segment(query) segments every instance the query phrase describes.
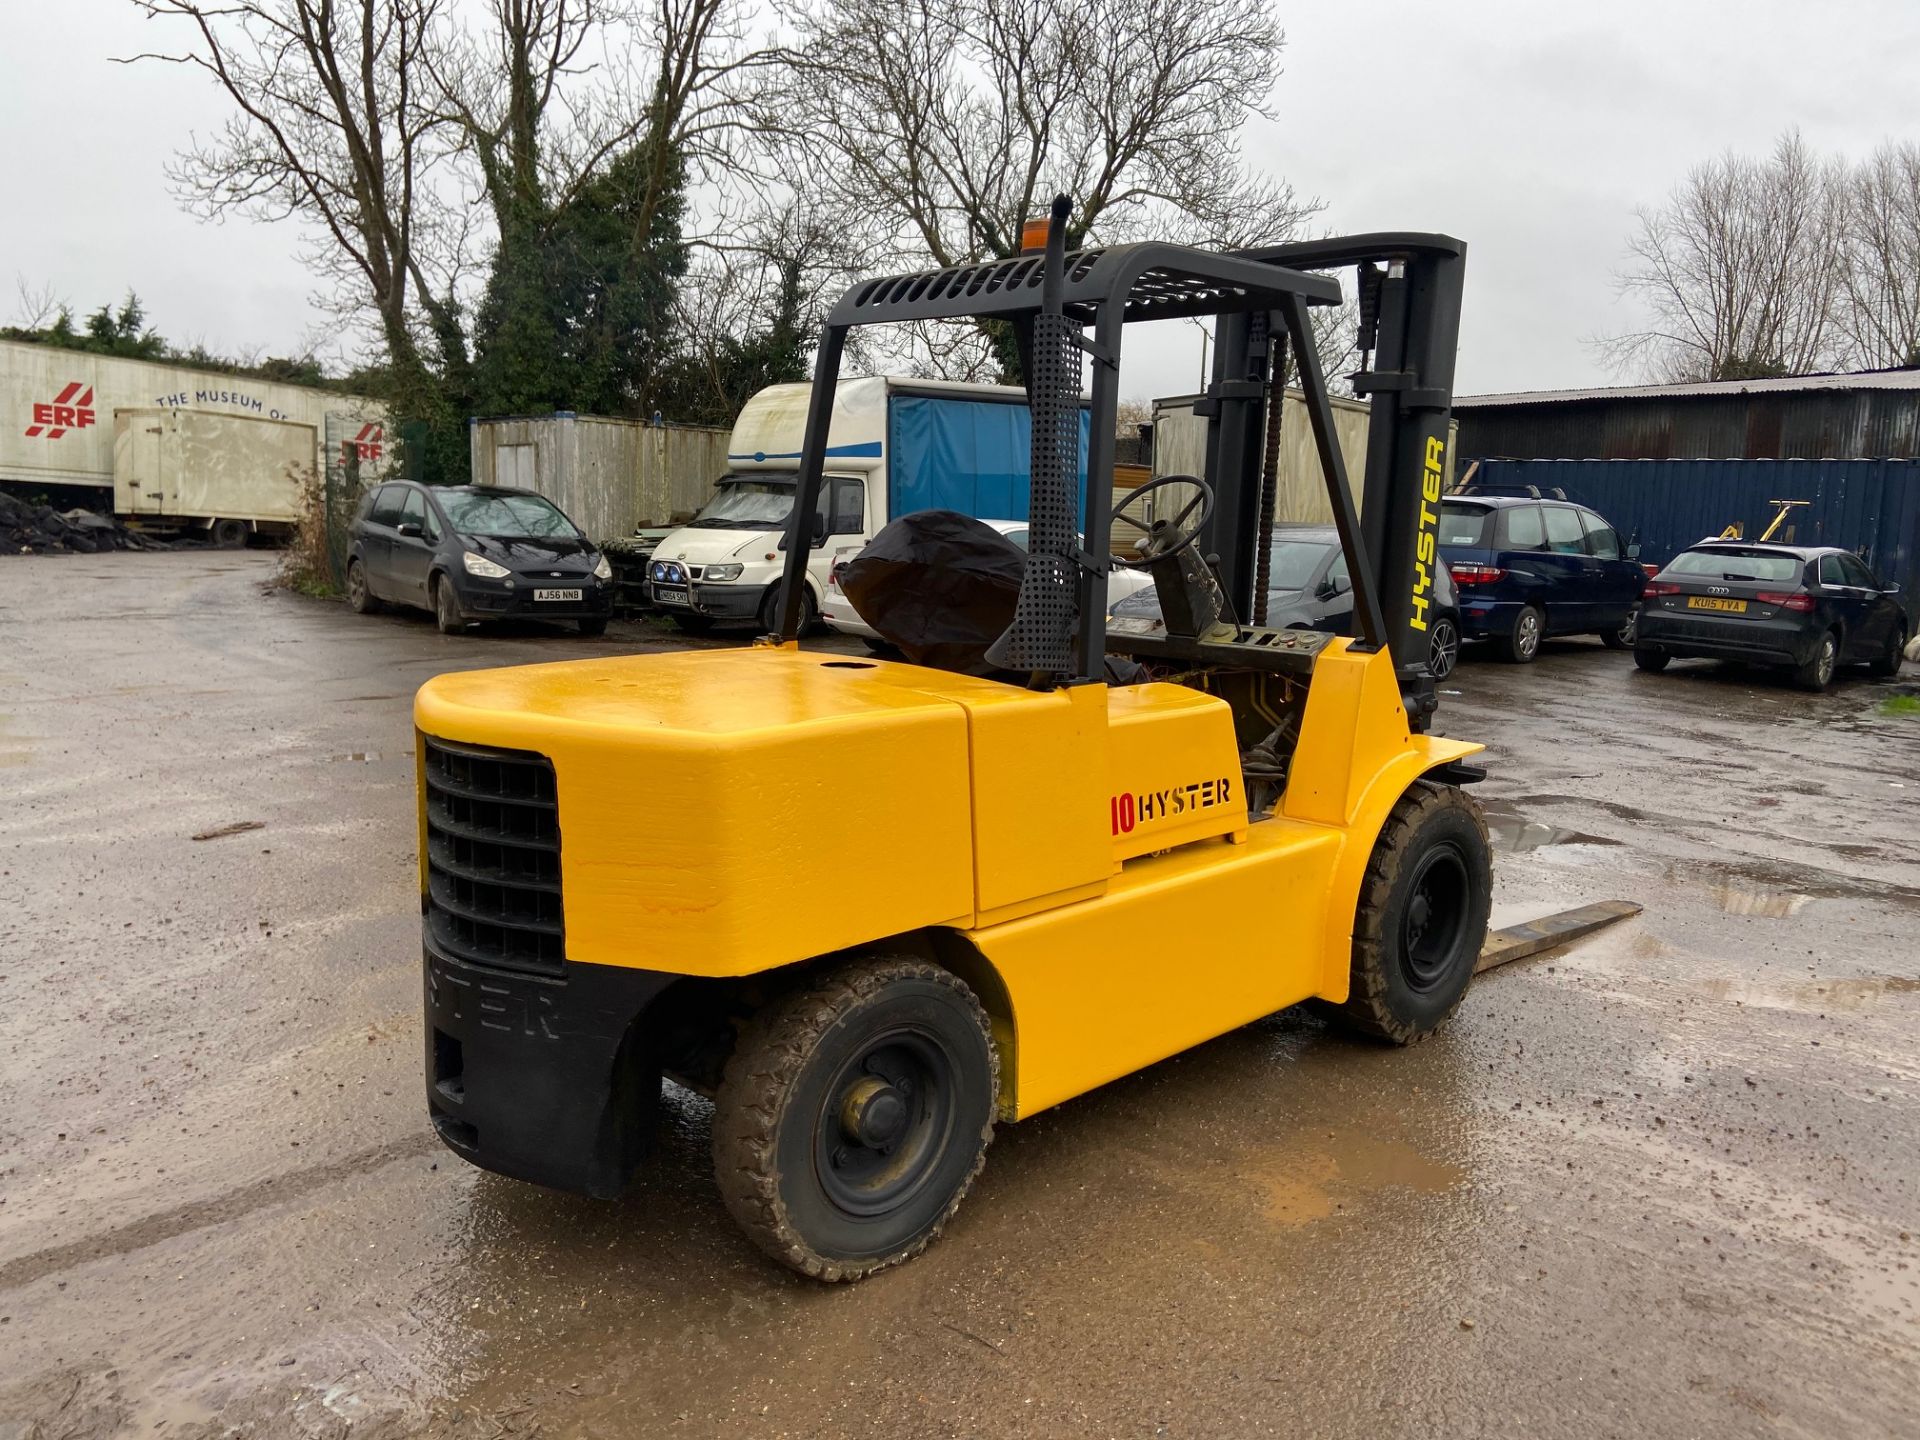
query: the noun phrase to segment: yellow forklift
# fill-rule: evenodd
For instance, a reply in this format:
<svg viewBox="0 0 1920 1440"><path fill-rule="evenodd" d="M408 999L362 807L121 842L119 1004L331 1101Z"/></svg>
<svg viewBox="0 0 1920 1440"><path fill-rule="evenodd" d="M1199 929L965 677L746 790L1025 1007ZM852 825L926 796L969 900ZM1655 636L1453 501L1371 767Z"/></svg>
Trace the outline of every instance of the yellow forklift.
<svg viewBox="0 0 1920 1440"><path fill-rule="evenodd" d="M748 648L650 654L447 674L416 697L428 1107L440 1139L473 1165L558 1188L617 1197L647 1150L664 1078L712 1097L717 1188L748 1236L781 1263L822 1280L856 1279L922 1251L962 1201L998 1122L1015 1122L1282 1008L1313 1000L1363 1034L1403 1045L1429 1036L1460 1002L1487 932L1490 880L1486 826L1465 791L1479 746L1429 734L1435 689L1424 670L1465 248L1444 236L1387 233L1224 254L1157 242L1066 252L1063 196L1021 257L859 283L830 312L821 340L787 546L780 630ZM988 320L1007 323L1021 344L1031 420L1030 537L1008 623L975 673L804 648L796 638L843 348L854 326ZM1109 509L1122 336L1132 322L1210 316L1219 339L1206 398L1208 474L1156 480ZM1293 352L1353 589L1353 636L1260 625L1286 352ZM1367 465L1357 508L1336 441L1308 307L1337 304L1346 268L1358 283L1363 361L1354 389L1372 399ZM1162 618L1108 622L1105 598L1117 522L1124 561L1151 571Z"/></svg>

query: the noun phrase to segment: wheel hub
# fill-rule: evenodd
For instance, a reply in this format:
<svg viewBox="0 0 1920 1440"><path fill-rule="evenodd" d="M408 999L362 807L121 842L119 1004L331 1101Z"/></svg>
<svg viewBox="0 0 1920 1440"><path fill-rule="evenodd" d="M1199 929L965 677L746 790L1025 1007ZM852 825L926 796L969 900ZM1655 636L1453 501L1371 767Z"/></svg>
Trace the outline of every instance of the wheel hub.
<svg viewBox="0 0 1920 1440"><path fill-rule="evenodd" d="M1431 901L1424 891L1414 897L1409 907L1408 920L1408 936L1410 941L1417 942L1425 933L1430 922L1432 909Z"/></svg>
<svg viewBox="0 0 1920 1440"><path fill-rule="evenodd" d="M897 1143L907 1128L910 1116L908 1100L901 1087L872 1076L866 1076L857 1081L848 1091L842 1106L841 1125L846 1137L870 1148L887 1150Z"/></svg>
<svg viewBox="0 0 1920 1440"><path fill-rule="evenodd" d="M1446 982L1459 960L1472 889L1464 860L1457 848L1448 843L1429 852L1416 868L1400 923L1401 953L1407 984L1416 991L1425 991Z"/></svg>

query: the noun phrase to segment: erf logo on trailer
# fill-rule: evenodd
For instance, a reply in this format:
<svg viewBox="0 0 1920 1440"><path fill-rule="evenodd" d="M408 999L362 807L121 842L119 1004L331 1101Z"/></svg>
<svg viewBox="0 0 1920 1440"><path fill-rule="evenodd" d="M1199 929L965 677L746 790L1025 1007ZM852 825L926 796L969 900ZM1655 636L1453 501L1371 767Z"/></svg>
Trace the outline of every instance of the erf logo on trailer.
<svg viewBox="0 0 1920 1440"><path fill-rule="evenodd" d="M52 402L35 402L32 406L32 423L23 431L27 438L37 438L44 432L49 441L62 438L69 429L86 428L95 425L95 413L92 407L94 390L89 386L75 399L82 387L80 382L71 382L64 387Z"/></svg>
<svg viewBox="0 0 1920 1440"><path fill-rule="evenodd" d="M343 464L379 461L383 446L383 427L376 423L369 423L362 426L355 438L341 441L341 458Z"/></svg>
<svg viewBox="0 0 1920 1440"><path fill-rule="evenodd" d="M1436 563L1438 515L1434 507L1440 503L1444 457L1444 442L1430 436L1426 442L1420 514L1416 546L1416 565L1409 620L1411 628L1422 631L1427 629L1427 613L1431 606L1433 587L1433 567Z"/></svg>

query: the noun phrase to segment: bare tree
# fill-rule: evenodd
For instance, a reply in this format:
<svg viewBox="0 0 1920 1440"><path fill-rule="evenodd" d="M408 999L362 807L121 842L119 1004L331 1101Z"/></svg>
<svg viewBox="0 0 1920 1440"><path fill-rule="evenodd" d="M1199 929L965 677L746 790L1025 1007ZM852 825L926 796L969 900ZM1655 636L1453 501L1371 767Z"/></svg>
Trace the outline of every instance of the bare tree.
<svg viewBox="0 0 1920 1440"><path fill-rule="evenodd" d="M624 0L487 0L485 25L454 27L433 62L433 77L449 116L476 158L498 229L505 234L516 206L536 212L563 205L617 155L641 145L650 161L637 231L645 233L656 207L690 170L700 179L737 171L749 78L770 56L751 42L743 0L660 0L637 6Z"/></svg>
<svg viewBox="0 0 1920 1440"><path fill-rule="evenodd" d="M900 266L949 265L1017 254L1022 224L1062 191L1075 198L1070 244L1111 243L1146 235L1222 245L1285 241L1320 207L1280 181L1251 175L1242 162L1240 132L1277 81L1283 36L1269 8L1228 0L1093 0L1067 7L1044 0L795 0L787 15L797 38L779 80L764 90L759 119L799 187L837 193L849 226L864 226ZM970 367L981 358L978 347L956 344L947 359ZM995 346L1003 369L1015 368L1004 342Z"/></svg>
<svg viewBox="0 0 1920 1440"><path fill-rule="evenodd" d="M1842 325L1853 346L1852 363L1868 368L1920 365L1920 144L1887 142L1849 173L1845 230L1845 304L1841 313Z"/></svg>
<svg viewBox="0 0 1920 1440"><path fill-rule="evenodd" d="M31 285L24 275L16 275L17 306L14 323L18 328L30 331L42 329L59 315L71 308L61 300L52 282L37 286Z"/></svg>
<svg viewBox="0 0 1920 1440"><path fill-rule="evenodd" d="M1694 380L1811 373L1842 362L1847 344L1838 319L1844 291L1842 231L1846 205L1840 167L1813 154L1797 132L1788 132L1762 162L1732 153L1694 168L1661 207L1639 210L1639 232L1629 240L1630 263L1617 279L1622 292L1641 301L1649 320L1644 328L1597 342L1618 369L1636 368L1653 379Z"/></svg>
<svg viewBox="0 0 1920 1440"><path fill-rule="evenodd" d="M442 121L425 80L424 66L433 47L440 0L133 0L150 19L174 22L186 31L181 46L129 58L163 60L200 69L224 89L236 112L214 140L194 144L169 172L191 206L203 215L303 220L321 236L311 258L322 273L352 283L354 301L371 309L400 387L420 387L430 366L416 317L423 311L446 364L465 363L457 308L450 293L435 293L422 272L421 238L437 226L429 214L438 203L430 174L447 149Z"/></svg>

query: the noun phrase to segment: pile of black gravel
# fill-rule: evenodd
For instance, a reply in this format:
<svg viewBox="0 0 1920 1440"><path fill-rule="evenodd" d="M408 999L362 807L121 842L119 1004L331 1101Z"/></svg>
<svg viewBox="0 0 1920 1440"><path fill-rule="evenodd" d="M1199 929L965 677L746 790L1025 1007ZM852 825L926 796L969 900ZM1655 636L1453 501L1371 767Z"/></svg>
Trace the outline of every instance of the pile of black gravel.
<svg viewBox="0 0 1920 1440"><path fill-rule="evenodd" d="M167 542L132 531L112 518L79 508L62 513L49 505L32 503L0 490L0 555L66 553L94 553L113 550L169 549Z"/></svg>

